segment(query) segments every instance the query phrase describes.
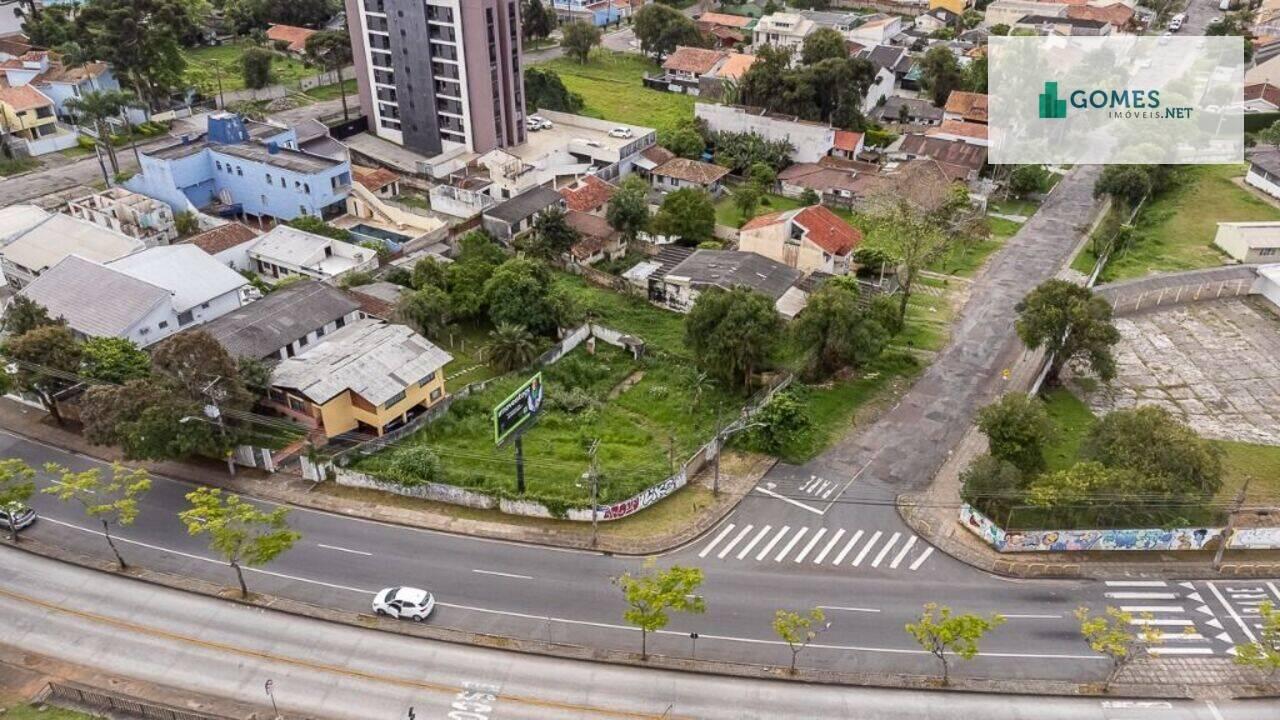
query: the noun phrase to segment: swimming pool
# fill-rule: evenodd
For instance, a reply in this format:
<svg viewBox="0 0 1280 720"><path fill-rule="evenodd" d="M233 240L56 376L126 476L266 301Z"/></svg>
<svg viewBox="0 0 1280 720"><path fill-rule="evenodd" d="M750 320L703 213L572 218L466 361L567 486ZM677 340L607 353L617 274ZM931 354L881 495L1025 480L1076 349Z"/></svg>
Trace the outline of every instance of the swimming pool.
<svg viewBox="0 0 1280 720"><path fill-rule="evenodd" d="M364 239L382 242L393 252L398 252L404 244L413 239L409 236L360 223L348 228L351 233Z"/></svg>

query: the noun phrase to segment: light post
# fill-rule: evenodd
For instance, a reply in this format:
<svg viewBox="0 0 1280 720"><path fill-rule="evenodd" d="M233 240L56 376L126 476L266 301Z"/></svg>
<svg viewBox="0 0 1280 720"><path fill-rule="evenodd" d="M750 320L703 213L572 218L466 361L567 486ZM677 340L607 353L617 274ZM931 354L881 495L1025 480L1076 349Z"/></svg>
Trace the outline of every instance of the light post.
<svg viewBox="0 0 1280 720"><path fill-rule="evenodd" d="M272 679L267 679L264 685L265 692L271 700L273 708L273 714L276 720L280 720L281 717L279 713L273 690L274 688L274 684Z"/></svg>
<svg viewBox="0 0 1280 720"><path fill-rule="evenodd" d="M724 445L732 436L744 431L757 427L763 427L764 423L754 422L735 426L736 424L718 431L712 442L714 471L713 480L713 495L719 495L720 465L720 456Z"/></svg>

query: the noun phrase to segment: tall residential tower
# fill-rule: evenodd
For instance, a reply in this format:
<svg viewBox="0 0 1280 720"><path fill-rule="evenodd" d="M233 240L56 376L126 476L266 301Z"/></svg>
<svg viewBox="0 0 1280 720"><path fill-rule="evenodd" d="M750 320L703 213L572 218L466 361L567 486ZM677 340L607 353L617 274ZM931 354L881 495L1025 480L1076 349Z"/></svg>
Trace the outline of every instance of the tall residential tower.
<svg viewBox="0 0 1280 720"><path fill-rule="evenodd" d="M525 141L525 106L522 79L520 0L345 0L361 102L373 133L428 157L461 147L479 153Z"/></svg>

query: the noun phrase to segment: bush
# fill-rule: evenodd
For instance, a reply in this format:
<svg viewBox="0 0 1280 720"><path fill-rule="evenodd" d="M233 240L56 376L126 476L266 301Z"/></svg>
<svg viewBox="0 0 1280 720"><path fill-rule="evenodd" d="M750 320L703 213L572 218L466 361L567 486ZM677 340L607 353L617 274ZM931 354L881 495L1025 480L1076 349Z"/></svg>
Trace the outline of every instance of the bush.
<svg viewBox="0 0 1280 720"><path fill-rule="evenodd" d="M343 289L371 284L375 281L374 277L368 272L352 272L342 276L339 284Z"/></svg>
<svg viewBox="0 0 1280 720"><path fill-rule="evenodd" d="M241 58L241 70L243 81L246 87L252 89L259 89L268 86L271 81L271 65L275 56L271 51L258 47L252 47L245 50Z"/></svg>
<svg viewBox="0 0 1280 720"><path fill-rule="evenodd" d="M806 406L790 390L775 395L750 421L760 426L747 431L745 442L750 449L773 455L781 454L786 447L805 442L812 431L813 425Z"/></svg>
<svg viewBox="0 0 1280 720"><path fill-rule="evenodd" d="M960 479L962 483L961 498L967 503L976 508L998 523L1005 520L1009 514L1009 509L1018 502L1024 478L1022 474L1014 464L987 454L975 459L962 473Z"/></svg>
<svg viewBox="0 0 1280 720"><path fill-rule="evenodd" d="M1052 426L1043 404L1039 399L1016 391L1005 395L995 402L981 409L977 416L977 425L988 438L991 455L1000 460L1011 463L1024 473L1033 474L1045 469L1043 449L1052 432Z"/></svg>
<svg viewBox="0 0 1280 720"><path fill-rule="evenodd" d="M589 392L579 387L573 387L568 390L552 396L550 405L554 409L573 414L598 407L599 403L593 398Z"/></svg>
<svg viewBox="0 0 1280 720"><path fill-rule="evenodd" d="M96 143L92 138L81 134L77 139L77 144L81 149L91 150L95 147Z"/></svg>
<svg viewBox="0 0 1280 720"><path fill-rule="evenodd" d="M430 448L423 445L404 446L395 451L387 462L386 474L389 479L408 487L420 486L429 482L438 482L443 480L443 471L439 458Z"/></svg>

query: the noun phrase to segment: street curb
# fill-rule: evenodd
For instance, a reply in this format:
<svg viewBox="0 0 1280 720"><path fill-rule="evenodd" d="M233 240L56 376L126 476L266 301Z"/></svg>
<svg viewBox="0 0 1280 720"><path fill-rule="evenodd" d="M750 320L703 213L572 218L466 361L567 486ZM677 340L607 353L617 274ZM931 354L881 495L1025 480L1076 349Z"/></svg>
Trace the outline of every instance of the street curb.
<svg viewBox="0 0 1280 720"><path fill-rule="evenodd" d="M803 668L790 675L785 667L716 661L703 661L651 654L647 661L630 652L472 632L418 624L409 624L368 614L325 608L281 597L254 593L249 599L225 594L229 587L212 582L134 566L123 572L114 569L114 563L84 556L30 538L10 547L33 555L174 590L331 623L431 640L513 652L619 665L741 678L903 690L941 690L967 693L1077 697L1122 697L1146 699L1184 700L1197 699L1193 684L1114 684L1112 693L1101 693L1097 684L1082 684L1060 681L1018 679L1006 681L956 677L945 689L932 676L849 673ZM1280 697L1280 688L1212 683L1216 698L1243 699Z"/></svg>

